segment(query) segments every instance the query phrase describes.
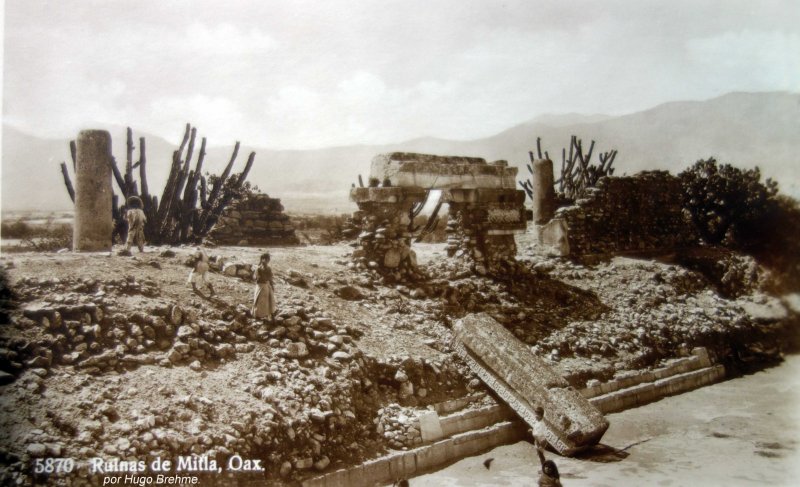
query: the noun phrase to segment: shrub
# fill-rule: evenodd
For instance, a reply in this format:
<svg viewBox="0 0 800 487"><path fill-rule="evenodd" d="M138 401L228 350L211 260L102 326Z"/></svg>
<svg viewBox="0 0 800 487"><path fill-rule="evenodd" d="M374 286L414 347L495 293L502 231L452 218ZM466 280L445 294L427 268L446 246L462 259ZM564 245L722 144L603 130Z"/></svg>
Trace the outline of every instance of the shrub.
<svg viewBox="0 0 800 487"><path fill-rule="evenodd" d="M22 246L27 247L39 252L56 251L65 248L72 249L73 231L70 225L60 225L48 230L41 236L36 238L32 237L22 239Z"/></svg>
<svg viewBox="0 0 800 487"><path fill-rule="evenodd" d="M0 230L3 238L18 239L28 238L33 236L33 230L29 224L21 220L17 220L16 222L10 223L3 222Z"/></svg>
<svg viewBox="0 0 800 487"><path fill-rule="evenodd" d="M794 199L778 194L777 183L769 179L762 183L759 169L741 170L728 165L719 165L713 158L699 161L679 175L684 190L684 208L690 215L699 235L709 244L719 244L735 250L746 252L773 272L769 287L781 292L800 289L800 204Z"/></svg>
<svg viewBox="0 0 800 487"><path fill-rule="evenodd" d="M759 169L742 170L726 164L719 165L715 159L699 160L691 167L679 174L683 190L683 204L702 239L708 244L722 244L731 248L745 248L758 241L761 236L758 231L771 208L773 200L777 194L777 183L769 179L762 183Z"/></svg>
<svg viewBox="0 0 800 487"><path fill-rule="evenodd" d="M763 264L776 271L776 289L783 291L800 289L800 205L796 200L780 195L770 200L767 211L763 218L759 220L758 225L748 231L759 238L750 245L748 250Z"/></svg>
<svg viewBox="0 0 800 487"><path fill-rule="evenodd" d="M16 306L16 296L13 290L10 286L8 276L5 267L0 267L0 323L5 324L10 323L10 313Z"/></svg>

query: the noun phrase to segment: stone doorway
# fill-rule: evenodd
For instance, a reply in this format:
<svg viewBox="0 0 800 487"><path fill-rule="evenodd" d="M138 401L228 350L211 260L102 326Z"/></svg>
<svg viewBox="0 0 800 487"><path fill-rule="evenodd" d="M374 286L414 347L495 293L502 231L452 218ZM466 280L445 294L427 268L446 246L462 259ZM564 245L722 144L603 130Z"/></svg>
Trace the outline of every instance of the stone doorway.
<svg viewBox="0 0 800 487"><path fill-rule="evenodd" d="M448 232L448 256L469 259L479 273L487 272L506 260L515 258L516 252L514 234L525 230L524 192L515 189L517 169L509 166L505 160L488 163L483 159L408 153L392 153L377 155L372 162L370 176L371 186L351 189L351 198L360 209L353 215L361 230L358 239L358 247L353 256L357 264L395 276L398 280L420 278L416 263L416 256L411 248L413 235L412 220L420 205L427 200L430 192L441 191L441 205L447 204Z"/></svg>

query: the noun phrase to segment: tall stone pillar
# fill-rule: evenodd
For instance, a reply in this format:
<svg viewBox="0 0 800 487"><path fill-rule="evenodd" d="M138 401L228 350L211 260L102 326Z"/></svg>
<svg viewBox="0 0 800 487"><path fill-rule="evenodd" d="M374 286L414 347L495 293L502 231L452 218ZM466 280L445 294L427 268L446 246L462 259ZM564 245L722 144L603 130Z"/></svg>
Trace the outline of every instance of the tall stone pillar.
<svg viewBox="0 0 800 487"><path fill-rule="evenodd" d="M112 196L111 167L109 163L111 157L111 137L107 131L99 130L80 131L77 142L75 214L73 240L73 251L109 251L112 247Z"/></svg>
<svg viewBox="0 0 800 487"><path fill-rule="evenodd" d="M547 159L540 159L533 162L532 185L533 189L532 210L534 223L541 224L548 222L554 216L556 204L554 186L553 164L551 160Z"/></svg>

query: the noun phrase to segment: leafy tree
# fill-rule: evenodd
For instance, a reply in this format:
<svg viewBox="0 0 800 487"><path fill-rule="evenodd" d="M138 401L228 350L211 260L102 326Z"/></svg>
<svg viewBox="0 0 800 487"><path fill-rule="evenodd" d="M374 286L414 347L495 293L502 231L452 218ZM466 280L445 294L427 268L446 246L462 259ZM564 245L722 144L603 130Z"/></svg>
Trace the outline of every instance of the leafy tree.
<svg viewBox="0 0 800 487"><path fill-rule="evenodd" d="M764 219L771 211L774 199L778 191L777 183L768 178L763 184L759 168L742 170L727 164L718 164L714 158L697 161L694 165L679 174L683 189L683 204L703 240L710 244L721 244L734 248L746 248L759 240L759 231L762 227Z"/></svg>
<svg viewBox="0 0 800 487"><path fill-rule="evenodd" d="M758 237L749 248L758 260L775 272L775 290L782 292L800 290L800 202L783 195L779 195L770 200L768 209L764 217L755 228L750 230L750 234Z"/></svg>

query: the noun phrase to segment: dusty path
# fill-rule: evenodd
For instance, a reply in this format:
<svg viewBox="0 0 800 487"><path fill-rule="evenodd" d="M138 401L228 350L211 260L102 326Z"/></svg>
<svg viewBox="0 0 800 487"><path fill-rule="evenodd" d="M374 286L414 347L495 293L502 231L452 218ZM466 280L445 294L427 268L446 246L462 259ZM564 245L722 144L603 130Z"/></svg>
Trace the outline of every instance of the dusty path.
<svg viewBox="0 0 800 487"><path fill-rule="evenodd" d="M560 469L563 485L570 487L589 486L601 487L638 486L796 486L800 475L800 355L790 357L780 366L617 414L608 415L612 425L602 440L604 444L621 452L571 459L552 456ZM412 486L536 486L538 466L534 449L530 444L522 442L499 448L480 456L465 459L441 471L410 480ZM484 468L483 461L494 457L490 470Z"/></svg>

